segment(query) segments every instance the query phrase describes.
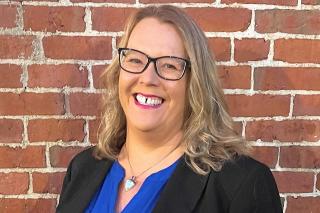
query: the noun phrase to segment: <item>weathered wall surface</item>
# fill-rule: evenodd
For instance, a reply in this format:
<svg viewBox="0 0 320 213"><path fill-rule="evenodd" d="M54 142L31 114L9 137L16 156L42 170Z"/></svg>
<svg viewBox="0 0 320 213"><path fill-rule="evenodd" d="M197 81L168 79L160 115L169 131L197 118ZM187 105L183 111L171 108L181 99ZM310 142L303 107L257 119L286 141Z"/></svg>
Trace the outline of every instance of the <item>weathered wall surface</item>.
<svg viewBox="0 0 320 213"><path fill-rule="evenodd" d="M178 0L174 1L164 0L108 0L32 0L2 1L0 3L0 212L54 212L64 173L71 158L86 147L96 143L96 135L99 97L103 91L98 79L99 75L116 53L116 41L121 37L124 20L135 9L150 4L165 3L169 2L183 8L197 21L208 37L210 46L214 52L231 113L238 125L239 131L256 147L254 155L272 169L278 184L286 213L318 212L320 207L320 29L320 0Z"/></svg>

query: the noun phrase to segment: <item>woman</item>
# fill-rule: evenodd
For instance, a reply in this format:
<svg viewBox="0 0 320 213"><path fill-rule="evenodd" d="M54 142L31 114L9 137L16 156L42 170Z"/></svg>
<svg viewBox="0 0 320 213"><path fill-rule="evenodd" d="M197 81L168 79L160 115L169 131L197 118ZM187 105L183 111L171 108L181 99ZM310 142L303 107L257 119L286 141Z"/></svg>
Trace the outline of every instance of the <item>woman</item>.
<svg viewBox="0 0 320 213"><path fill-rule="evenodd" d="M249 148L233 129L232 119L228 115L212 57L208 48L205 35L193 21L181 10L172 6L145 7L133 15L126 26L124 35L119 45L118 55L103 75L109 92L105 98L105 111L101 125L98 145L77 155L70 164L64 181L57 212L212 212L222 213L227 212L247 213L254 212L282 212L278 191L270 170L264 165L246 156Z"/></svg>

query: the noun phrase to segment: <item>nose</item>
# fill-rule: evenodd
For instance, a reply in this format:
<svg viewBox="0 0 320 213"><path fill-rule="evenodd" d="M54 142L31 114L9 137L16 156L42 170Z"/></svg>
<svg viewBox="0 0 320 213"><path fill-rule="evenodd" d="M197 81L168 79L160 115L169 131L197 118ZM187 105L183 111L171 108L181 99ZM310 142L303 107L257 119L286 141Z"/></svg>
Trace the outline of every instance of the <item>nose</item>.
<svg viewBox="0 0 320 213"><path fill-rule="evenodd" d="M159 82L159 77L156 72L156 66L154 61L151 61L146 68L140 75L140 83L143 83L149 85L158 85L160 81Z"/></svg>

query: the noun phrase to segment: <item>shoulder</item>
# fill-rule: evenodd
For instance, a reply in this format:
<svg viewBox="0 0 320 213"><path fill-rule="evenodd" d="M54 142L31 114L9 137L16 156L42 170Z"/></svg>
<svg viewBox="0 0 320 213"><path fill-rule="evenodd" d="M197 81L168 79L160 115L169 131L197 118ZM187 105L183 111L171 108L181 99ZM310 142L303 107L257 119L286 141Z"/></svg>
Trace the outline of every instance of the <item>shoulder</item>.
<svg viewBox="0 0 320 213"><path fill-rule="evenodd" d="M93 157L93 153L94 147L90 147L85 149L79 153L75 155L71 161L71 164L74 166L83 166L93 164L95 162L95 158Z"/></svg>
<svg viewBox="0 0 320 213"><path fill-rule="evenodd" d="M72 209L78 208L73 212L83 212L86 206L100 185L103 181L106 174L112 163L112 160L100 160L96 159L93 155L94 147L90 147L77 154L71 161L68 167L63 183L60 195L59 204L57 208L57 212L72 212L71 208Z"/></svg>
<svg viewBox="0 0 320 213"><path fill-rule="evenodd" d="M108 162L109 160L100 160L95 158L93 154L95 147L90 147L86 149L74 156L69 165L68 170L74 175L76 175L84 173L90 173L90 172L95 170L100 164L104 164L106 161Z"/></svg>
<svg viewBox="0 0 320 213"><path fill-rule="evenodd" d="M82 151L77 154L73 157L72 162L75 164L83 164L81 163L89 164L94 162L95 160L94 155L93 157L93 152L95 147L90 147L86 148Z"/></svg>
<svg viewBox="0 0 320 213"><path fill-rule="evenodd" d="M250 206L259 204L259 207L254 207L258 209L263 206L266 208L275 209L281 210L281 207L279 193L272 173L268 167L264 164L250 157L246 156L237 156L232 160L225 162L222 168L219 172L215 172L214 171L215 175L209 175L216 177L214 178L209 178L209 181L213 181L215 179L215 183L219 185L220 190L226 197L231 206L233 205L238 207L245 205Z"/></svg>
<svg viewBox="0 0 320 213"><path fill-rule="evenodd" d="M244 178L246 178L259 174L263 173L263 174L267 173L271 174L270 169L264 164L248 156L246 156L240 155L242 156L237 156L232 159L233 160L226 161L218 175L223 177L224 179L235 178L232 176L234 176L238 177L236 179L240 181Z"/></svg>
<svg viewBox="0 0 320 213"><path fill-rule="evenodd" d="M252 184L255 180L260 178L264 176L269 176L269 178L273 178L272 174L269 168L264 164L250 157L246 156L236 156L235 158L226 162L225 163L220 171L216 174L219 182L223 188L224 191L231 197L238 191L243 184Z"/></svg>
<svg viewBox="0 0 320 213"><path fill-rule="evenodd" d="M266 165L247 156L235 156L232 160L226 161L220 171L211 171L208 176L205 192L206 196L202 199L203 203L204 209L211 209L218 205L219 207L219 212L242 213L254 212L265 213L273 212L274 213L282 213L282 208L280 198L276 183L270 170Z"/></svg>

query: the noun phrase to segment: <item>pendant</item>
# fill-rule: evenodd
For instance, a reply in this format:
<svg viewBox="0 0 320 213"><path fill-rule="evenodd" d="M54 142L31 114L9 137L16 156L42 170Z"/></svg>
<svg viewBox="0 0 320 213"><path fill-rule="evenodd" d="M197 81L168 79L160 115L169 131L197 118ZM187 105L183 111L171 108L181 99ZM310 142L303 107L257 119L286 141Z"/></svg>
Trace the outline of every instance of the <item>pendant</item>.
<svg viewBox="0 0 320 213"><path fill-rule="evenodd" d="M125 183L125 191L128 191L134 187L136 183L135 180L135 176L130 177L132 178L126 180Z"/></svg>

